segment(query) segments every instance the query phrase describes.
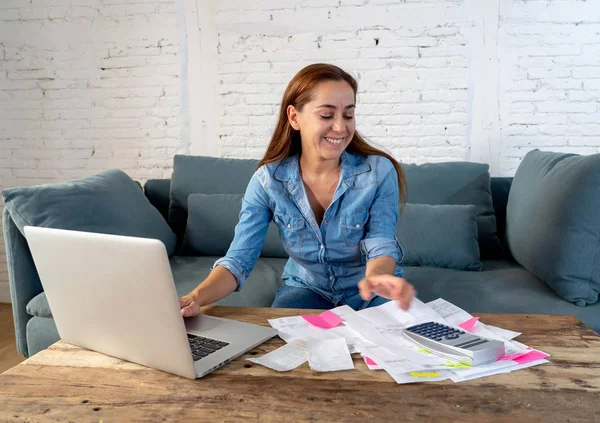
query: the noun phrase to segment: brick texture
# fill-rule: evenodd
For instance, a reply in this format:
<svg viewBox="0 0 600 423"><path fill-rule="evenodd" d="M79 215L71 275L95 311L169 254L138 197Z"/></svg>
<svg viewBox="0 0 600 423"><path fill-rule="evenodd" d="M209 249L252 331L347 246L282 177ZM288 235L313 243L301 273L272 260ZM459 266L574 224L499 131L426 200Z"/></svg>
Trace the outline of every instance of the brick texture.
<svg viewBox="0 0 600 423"><path fill-rule="evenodd" d="M501 13L498 34L498 42L503 48L500 60L500 70L501 78L499 98L502 135L500 174L512 175L526 152L534 148L545 150L589 154L600 152L600 107L600 70L598 59L600 52L600 3L586 1L511 1Z"/></svg>
<svg viewBox="0 0 600 423"><path fill-rule="evenodd" d="M48 183L83 177L103 170L120 168L139 181L170 176L173 155L181 150L180 95L180 47L175 0L32 0L27 2L9 0L0 2L0 133L0 188ZM4 240L0 237L0 301L9 301L8 280Z"/></svg>
<svg viewBox="0 0 600 423"><path fill-rule="evenodd" d="M279 100L288 82L302 66L315 62L329 62L340 66L354 75L359 83L357 127L373 143L384 148L405 162L458 160L464 159L467 152L468 48L463 29L473 25L472 19L461 13L463 2L451 1L398 2L394 1L312 1L302 7L293 1L275 1L245 2L237 0L217 1L218 63L218 112L220 124L217 129L222 154L226 156L260 157L268 143L277 118Z"/></svg>

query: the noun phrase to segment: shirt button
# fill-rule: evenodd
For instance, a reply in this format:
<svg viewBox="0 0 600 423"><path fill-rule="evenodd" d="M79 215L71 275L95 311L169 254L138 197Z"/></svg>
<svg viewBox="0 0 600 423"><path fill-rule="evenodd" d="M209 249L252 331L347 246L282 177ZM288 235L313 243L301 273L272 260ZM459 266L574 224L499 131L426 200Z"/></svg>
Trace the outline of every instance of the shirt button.
<svg viewBox="0 0 600 423"><path fill-rule="evenodd" d="M356 227L357 229L360 228L360 224L356 224Z"/></svg>
<svg viewBox="0 0 600 423"><path fill-rule="evenodd" d="M324 249L324 245L322 243L320 246L320 249Z"/></svg>
<svg viewBox="0 0 600 423"><path fill-rule="evenodd" d="M333 280L335 278L333 276L329 276L329 280Z"/></svg>
<svg viewBox="0 0 600 423"><path fill-rule="evenodd" d="M287 227L289 229L291 229L291 224L288 224Z"/></svg>

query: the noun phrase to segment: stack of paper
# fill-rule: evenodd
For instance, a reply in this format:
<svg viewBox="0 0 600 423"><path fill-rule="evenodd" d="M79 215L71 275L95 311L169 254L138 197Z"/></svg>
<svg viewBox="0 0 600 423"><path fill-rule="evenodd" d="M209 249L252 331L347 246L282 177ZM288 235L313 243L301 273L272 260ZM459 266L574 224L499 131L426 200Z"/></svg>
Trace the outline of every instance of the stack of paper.
<svg viewBox="0 0 600 423"><path fill-rule="evenodd" d="M305 315L268 320L272 327L278 330L279 336L286 341L286 345L261 357L247 359L278 371L289 371L308 361L310 368L320 372L354 369L350 353L360 353L369 369L386 371L398 383L407 383L450 379L457 382L513 371L547 362L548 354L531 348L514 340L520 333L484 324L477 318L441 298L426 304L414 298L408 311L401 310L395 302L391 301L381 306L365 309L357 312L347 306L338 307L318 315ZM460 357L436 355L407 339L403 334L404 328L427 321L433 321L460 328L480 337L502 341L505 346L505 355L494 363L473 367L460 363Z"/></svg>

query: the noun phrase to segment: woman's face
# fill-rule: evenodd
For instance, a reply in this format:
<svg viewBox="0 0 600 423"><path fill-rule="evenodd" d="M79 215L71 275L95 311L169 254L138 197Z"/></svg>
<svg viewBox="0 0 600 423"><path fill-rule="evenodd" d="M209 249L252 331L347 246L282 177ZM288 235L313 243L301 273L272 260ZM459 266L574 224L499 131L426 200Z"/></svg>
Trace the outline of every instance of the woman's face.
<svg viewBox="0 0 600 423"><path fill-rule="evenodd" d="M354 92L349 84L344 81L327 81L317 84L312 100L303 107L302 111L298 111L294 106L289 106L287 111L290 123L294 129L300 131L303 155L312 160L339 160L341 154L353 138L355 131L355 122L354 118L355 106Z"/></svg>

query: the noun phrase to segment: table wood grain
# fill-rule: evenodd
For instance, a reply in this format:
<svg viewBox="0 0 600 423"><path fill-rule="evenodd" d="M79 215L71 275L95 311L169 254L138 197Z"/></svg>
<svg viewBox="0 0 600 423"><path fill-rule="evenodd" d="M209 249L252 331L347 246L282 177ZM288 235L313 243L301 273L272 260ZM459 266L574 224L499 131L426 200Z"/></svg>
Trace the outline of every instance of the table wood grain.
<svg viewBox="0 0 600 423"><path fill-rule="evenodd" d="M0 375L0 422L71 421L75 422L210 421L234 422L377 421L546 422L600 422L600 336L572 316L479 314L482 322L523 333L517 340L550 354L550 363L518 371L455 384L451 381L398 385L383 371L369 371L359 354L354 354L355 370L322 373L313 371L305 364L290 372L277 372L247 361L246 357L259 356L284 344L277 336L200 380L190 380L74 346L61 341ZM306 310L234 307L207 307L202 310L207 314L269 326L266 319L310 313Z"/></svg>

